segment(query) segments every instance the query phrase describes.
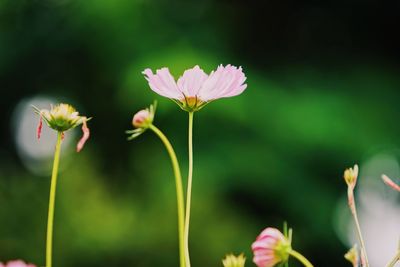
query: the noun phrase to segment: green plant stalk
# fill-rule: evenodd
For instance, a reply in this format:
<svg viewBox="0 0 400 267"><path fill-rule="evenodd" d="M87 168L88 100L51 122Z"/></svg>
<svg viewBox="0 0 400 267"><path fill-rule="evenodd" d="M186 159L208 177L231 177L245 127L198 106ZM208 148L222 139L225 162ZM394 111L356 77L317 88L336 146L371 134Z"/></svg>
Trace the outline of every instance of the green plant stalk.
<svg viewBox="0 0 400 267"><path fill-rule="evenodd" d="M56 189L58 170L59 166L60 156L62 137L62 132L58 132L56 145L55 150L53 166L51 181L49 201L48 218L47 226L46 249L46 267L52 267L52 251L53 231L54 211L55 205Z"/></svg>
<svg viewBox="0 0 400 267"><path fill-rule="evenodd" d="M395 256L386 266L389 267L394 267L397 262L400 261L400 249Z"/></svg>
<svg viewBox="0 0 400 267"><path fill-rule="evenodd" d="M352 203L354 203L353 207L350 207L353 216L357 231L357 235L360 243L362 253L362 257L364 257L365 261L365 266L369 267L369 263L366 251L365 244L363 239L361 230L356 209L355 202ZM364 261L362 258L362 266L364 266ZM353 196L353 200L354 198L354 194Z"/></svg>
<svg viewBox="0 0 400 267"><path fill-rule="evenodd" d="M189 227L190 223L191 201L192 188L193 166L193 118L194 112L189 112L189 116L188 137L188 154L189 160L187 187L186 197L185 228L185 249L186 263L186 267L190 267L191 266L190 262L189 249Z"/></svg>
<svg viewBox="0 0 400 267"><path fill-rule="evenodd" d="M184 234L184 196L183 192L182 179L181 175L178 161L175 153L171 144L167 138L158 128L151 124L150 123L149 127L161 140L164 144L170 157L173 168L175 178L177 198L178 218L178 225L179 245L180 267L185 267L185 263L186 261L185 257Z"/></svg>
<svg viewBox="0 0 400 267"><path fill-rule="evenodd" d="M399 244L397 253L394 257L386 266L387 267L394 267L397 262L400 261L400 241L399 239Z"/></svg>
<svg viewBox="0 0 400 267"><path fill-rule="evenodd" d="M304 266L309 267L313 267L313 265L302 255L298 252L294 250L290 250L289 253L292 256L301 262Z"/></svg>

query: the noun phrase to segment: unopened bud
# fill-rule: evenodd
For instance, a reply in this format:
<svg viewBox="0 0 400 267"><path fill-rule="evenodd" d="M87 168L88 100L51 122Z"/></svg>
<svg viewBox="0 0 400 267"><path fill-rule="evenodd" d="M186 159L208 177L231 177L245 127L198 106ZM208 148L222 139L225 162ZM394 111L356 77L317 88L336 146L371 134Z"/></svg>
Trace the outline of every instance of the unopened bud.
<svg viewBox="0 0 400 267"><path fill-rule="evenodd" d="M283 235L278 229L269 227L262 231L255 241L252 245L252 249L254 254L253 262L259 267L271 267L275 265L280 262L285 262L288 260L291 249L291 245L290 240Z"/></svg>
<svg viewBox="0 0 400 267"><path fill-rule="evenodd" d="M137 128L147 128L152 122L154 117L153 116L148 109L144 109L142 110L141 110L134 115L132 121L133 126Z"/></svg>
<svg viewBox="0 0 400 267"><path fill-rule="evenodd" d="M358 166L356 163L353 168L349 168L345 170L344 175L344 179L348 186L354 189L355 186L357 181L358 173Z"/></svg>
<svg viewBox="0 0 400 267"><path fill-rule="evenodd" d="M8 262L4 264L1 261L0 263L0 267L36 267L35 265L26 263L24 261L20 260L11 260L13 261L8 261Z"/></svg>
<svg viewBox="0 0 400 267"><path fill-rule="evenodd" d="M150 107L139 111L133 116L132 122L133 126L137 129L129 130L125 132L130 135L127 140L131 140L137 137L147 130L152 124L154 119L156 108L157 102L155 101Z"/></svg>

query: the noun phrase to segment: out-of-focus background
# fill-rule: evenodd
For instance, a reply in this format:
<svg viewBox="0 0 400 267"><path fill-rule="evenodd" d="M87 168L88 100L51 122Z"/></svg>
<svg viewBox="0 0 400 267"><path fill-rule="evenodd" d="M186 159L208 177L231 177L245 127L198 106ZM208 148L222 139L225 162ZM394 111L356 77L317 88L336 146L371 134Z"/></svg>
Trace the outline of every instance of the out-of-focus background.
<svg viewBox="0 0 400 267"><path fill-rule="evenodd" d="M51 103L67 102L75 106L82 114L93 117L89 124L92 135L82 152L75 154L74 147L81 134L79 128L65 134L56 202L54 245L54 267L83 266L178 266L176 204L174 179L168 156L160 140L151 131L128 143L124 131L131 128L131 116L157 99L159 103L155 123L169 137L177 152L184 177L187 171L187 114L171 101L158 96L150 90L140 71L168 66L176 78L186 69L198 64L208 73L220 63L242 66L247 77L248 88L241 96L216 101L195 114L194 133L195 162L190 246L193 266L222 266L220 260L227 253L245 253L248 259L247 266L253 266L250 246L262 229L268 226L280 228L286 220L293 229L293 247L304 254L317 266L350 266L342 256L354 242L353 227L346 205L346 187L342 177L344 169L358 162L361 170L356 194L360 217L372 266L383 266L394 254L400 233L400 196L381 183L380 174L384 172L399 182L400 136L399 114L400 60L398 34L400 5L387 1L252 1L48 0L0 0L0 128L0 262L20 257L43 267L49 184L55 134L46 127L40 142L36 138L37 117L29 105L48 108ZM290 266L300 266L293 259Z"/></svg>

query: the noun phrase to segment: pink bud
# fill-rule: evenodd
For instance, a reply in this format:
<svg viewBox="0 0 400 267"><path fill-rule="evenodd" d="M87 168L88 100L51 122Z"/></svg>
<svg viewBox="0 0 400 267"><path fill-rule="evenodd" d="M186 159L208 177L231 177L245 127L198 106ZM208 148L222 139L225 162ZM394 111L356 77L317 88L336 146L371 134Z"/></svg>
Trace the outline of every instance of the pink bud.
<svg viewBox="0 0 400 267"><path fill-rule="evenodd" d="M283 262L287 261L291 247L290 243L287 239L278 229L269 227L262 231L262 233L257 237L256 241L252 244L252 248L254 255L253 262L259 267L271 267L282 261Z"/></svg>
<svg viewBox="0 0 400 267"><path fill-rule="evenodd" d="M132 123L134 127L139 128L146 127L148 123L151 123L152 121L152 116L148 109L144 109L142 110L141 110L135 114L132 120Z"/></svg>
<svg viewBox="0 0 400 267"><path fill-rule="evenodd" d="M36 267L36 266L32 264L28 264L21 260L14 260L12 261L7 262L9 263L4 264L0 262L0 267Z"/></svg>
<svg viewBox="0 0 400 267"><path fill-rule="evenodd" d="M90 135L90 131L88 127L87 126L86 120L85 119L82 123L82 127L83 135L79 142L78 141L77 148L77 152L80 152L82 149L85 143L88 139Z"/></svg>

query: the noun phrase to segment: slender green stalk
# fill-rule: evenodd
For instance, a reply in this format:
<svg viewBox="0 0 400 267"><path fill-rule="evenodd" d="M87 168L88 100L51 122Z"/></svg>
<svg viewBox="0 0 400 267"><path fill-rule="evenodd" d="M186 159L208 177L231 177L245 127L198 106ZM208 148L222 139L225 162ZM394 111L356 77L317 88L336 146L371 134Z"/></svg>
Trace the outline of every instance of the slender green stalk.
<svg viewBox="0 0 400 267"><path fill-rule="evenodd" d="M301 262L304 266L309 267L313 267L313 265L302 255L298 252L294 250L290 250L289 254L294 257Z"/></svg>
<svg viewBox="0 0 400 267"><path fill-rule="evenodd" d="M189 112L189 116L188 139L188 147L189 161L187 186L186 205L186 210L185 215L186 213L185 222L185 249L186 263L186 267L190 267L191 266L190 262L189 249L189 226L190 222L191 200L192 185L193 167L193 118L194 112Z"/></svg>
<svg viewBox="0 0 400 267"><path fill-rule="evenodd" d="M397 253L394 257L386 266L387 267L394 267L397 262L400 261L400 241L399 239L399 244Z"/></svg>
<svg viewBox="0 0 400 267"><path fill-rule="evenodd" d="M386 266L387 267L394 267L397 262L400 261L400 249L395 256Z"/></svg>
<svg viewBox="0 0 400 267"><path fill-rule="evenodd" d="M353 206L352 212L354 219L357 231L358 238L360 243L362 255L360 256L365 258L361 261L363 267L365 263L365 266L369 267L369 263L367 255L364 241L362 235L360 225L358 219L356 208L354 202L354 208Z"/></svg>
<svg viewBox="0 0 400 267"><path fill-rule="evenodd" d="M167 150L170 157L173 168L175 178L177 197L178 219L179 248L180 260L180 266L185 267L185 257L184 234L184 196L183 192L182 179L181 175L178 161L175 153L171 144L165 135L156 127L150 123L149 127L161 140L164 144Z"/></svg>
<svg viewBox="0 0 400 267"><path fill-rule="evenodd" d="M62 137L62 132L58 132L56 145L55 150L53 166L51 181L50 192L49 203L48 218L47 227L46 250L46 267L52 267L52 248L53 232L54 210L55 204L56 188L58 171L60 156Z"/></svg>

